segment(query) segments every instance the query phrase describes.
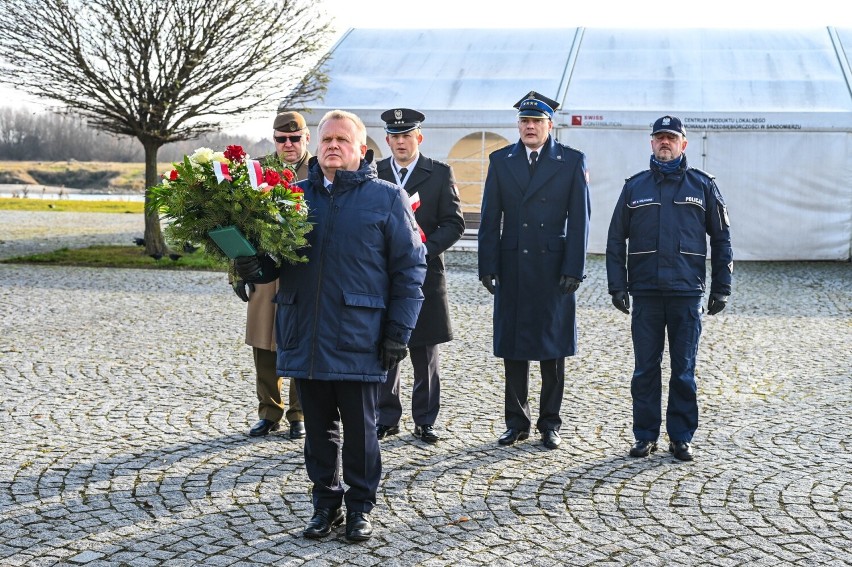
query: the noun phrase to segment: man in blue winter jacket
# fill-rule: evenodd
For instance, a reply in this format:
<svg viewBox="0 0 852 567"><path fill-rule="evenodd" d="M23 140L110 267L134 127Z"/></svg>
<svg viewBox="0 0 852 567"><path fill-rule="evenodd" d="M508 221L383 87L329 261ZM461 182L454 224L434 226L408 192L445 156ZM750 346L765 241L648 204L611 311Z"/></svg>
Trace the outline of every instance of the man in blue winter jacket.
<svg viewBox="0 0 852 567"><path fill-rule="evenodd" d="M634 443L630 451L631 457L646 457L656 450L662 422L661 407L661 363L668 331L671 373L666 414L666 430L670 441L669 450L679 461L693 460L692 440L698 424L697 388L695 378L696 359L701 328L701 300L705 290L707 243L708 234L711 254L711 282L707 313L712 316L723 310L731 291L733 260L727 209L713 177L688 165L684 151L687 146L686 131L677 117L663 116L654 123L651 136L650 168L627 179L615 208L609 228L606 255L608 286L614 306L625 313L630 313L630 294L634 297L631 327L635 361L631 385Z"/></svg>
<svg viewBox="0 0 852 567"><path fill-rule="evenodd" d="M374 506L381 473L381 459L375 419L378 389L390 368L406 357L406 346L417 320L423 299L421 289L426 273L425 253L407 194L395 185L378 179L366 143L366 129L360 117L337 109L326 114L319 123L317 157L311 160L307 180L300 182L314 227L308 235L307 263L282 265L279 270L269 257L250 256L234 260L237 272L245 281L265 281L280 275L276 322L277 368L279 375L295 378L305 418L306 438L304 448L306 469L312 484L313 515L302 534L309 538L321 538L346 520L346 539L359 542L371 538L373 528L367 516ZM346 440L341 439L341 422Z"/></svg>

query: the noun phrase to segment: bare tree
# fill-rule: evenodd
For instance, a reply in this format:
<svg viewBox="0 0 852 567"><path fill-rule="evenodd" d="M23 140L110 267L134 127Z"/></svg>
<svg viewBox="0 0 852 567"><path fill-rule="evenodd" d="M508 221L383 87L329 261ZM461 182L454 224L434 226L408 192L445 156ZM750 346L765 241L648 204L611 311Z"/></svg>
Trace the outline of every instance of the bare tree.
<svg viewBox="0 0 852 567"><path fill-rule="evenodd" d="M146 187L158 183L157 152L166 143L191 139L219 128L223 117L255 113L285 96L295 107L320 97L328 79L314 65L330 36L329 25L313 0L77 0L0 0L0 81L43 97L85 117L91 125L110 133L138 138L145 151ZM146 253L163 253L166 248L157 214L145 214Z"/></svg>

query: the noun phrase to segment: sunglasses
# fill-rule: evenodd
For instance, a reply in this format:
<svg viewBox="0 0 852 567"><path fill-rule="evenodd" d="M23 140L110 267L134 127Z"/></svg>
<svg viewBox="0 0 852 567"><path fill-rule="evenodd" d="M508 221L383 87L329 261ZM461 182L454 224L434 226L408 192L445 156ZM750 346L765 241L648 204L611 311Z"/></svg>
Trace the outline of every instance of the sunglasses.
<svg viewBox="0 0 852 567"><path fill-rule="evenodd" d="M302 139L302 135L295 135L293 136L273 136L275 142L282 144L289 140L293 144L298 143Z"/></svg>

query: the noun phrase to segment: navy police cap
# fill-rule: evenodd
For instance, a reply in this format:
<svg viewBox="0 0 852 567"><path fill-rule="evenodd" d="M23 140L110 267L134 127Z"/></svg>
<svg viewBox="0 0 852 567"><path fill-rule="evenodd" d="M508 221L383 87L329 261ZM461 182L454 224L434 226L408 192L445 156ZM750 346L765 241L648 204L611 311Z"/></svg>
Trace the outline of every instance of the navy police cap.
<svg viewBox="0 0 852 567"><path fill-rule="evenodd" d="M667 132L675 134L679 134L685 137L686 133L681 121L681 120L676 117L666 115L656 120L653 126L651 136L652 136L659 132Z"/></svg>
<svg viewBox="0 0 852 567"><path fill-rule="evenodd" d="M418 111L406 108L399 108L385 111L381 115L381 119L386 123L385 130L387 133L394 134L404 133L419 128L421 123L425 120L425 115Z"/></svg>
<svg viewBox="0 0 852 567"><path fill-rule="evenodd" d="M513 106L518 109L518 117L522 117L545 118L552 119L554 112L559 107L559 103L535 91L531 91Z"/></svg>

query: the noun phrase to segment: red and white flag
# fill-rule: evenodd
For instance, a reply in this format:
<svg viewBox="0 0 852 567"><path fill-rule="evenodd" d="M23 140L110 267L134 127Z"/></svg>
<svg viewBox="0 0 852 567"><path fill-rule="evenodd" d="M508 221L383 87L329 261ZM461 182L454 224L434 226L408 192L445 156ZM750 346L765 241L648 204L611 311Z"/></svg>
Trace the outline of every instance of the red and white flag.
<svg viewBox="0 0 852 567"><path fill-rule="evenodd" d="M212 164L214 173L217 179L217 182L220 183L224 180L232 181L232 179L227 164L217 161L213 161Z"/></svg>
<svg viewBox="0 0 852 567"><path fill-rule="evenodd" d="M416 192L412 195L410 195L411 208L413 213L418 209L421 203L420 199L419 192ZM417 228L420 234L422 242L426 242L427 238L423 230L417 224Z"/></svg>
<svg viewBox="0 0 852 567"><path fill-rule="evenodd" d="M258 189L260 185L264 183L262 168L259 161L255 160L247 160L246 164L249 176L249 178L252 188Z"/></svg>

